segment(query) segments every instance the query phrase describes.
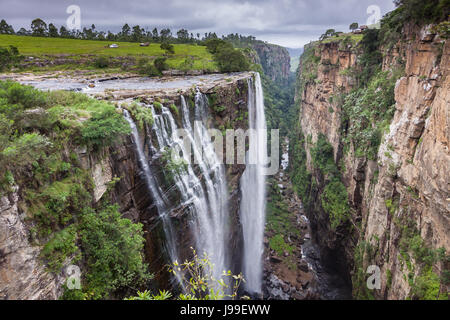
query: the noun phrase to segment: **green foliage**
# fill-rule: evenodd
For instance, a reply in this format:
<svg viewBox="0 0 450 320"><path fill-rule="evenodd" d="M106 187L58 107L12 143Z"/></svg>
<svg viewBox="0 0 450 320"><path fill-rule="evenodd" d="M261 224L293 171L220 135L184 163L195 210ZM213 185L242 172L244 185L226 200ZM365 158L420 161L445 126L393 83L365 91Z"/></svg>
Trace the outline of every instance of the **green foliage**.
<svg viewBox="0 0 450 320"><path fill-rule="evenodd" d="M315 167L319 169L324 175L332 175L337 174L337 169L336 165L334 161L334 153L333 148L324 135L321 132L315 145L311 150L311 154L313 163Z"/></svg>
<svg viewBox="0 0 450 320"><path fill-rule="evenodd" d="M191 57L195 60L191 70L203 70L212 71L217 69L212 56L207 50L205 46L188 44L173 44L176 54L167 54L166 51L162 50L159 43L152 43L147 47L141 47L137 44L132 42L119 42L119 48L111 49L107 47L105 41L40 37L35 37L0 34L0 46L7 47L11 45L17 47L21 55L27 56L31 56L51 62L57 59L62 55L65 55L66 64L49 64L38 68L38 71L48 70L81 69L99 69L92 63L97 57L106 56L110 63L107 68L101 69L103 73L109 72L114 73L128 71L119 67L123 62L125 56L129 62L138 61L144 56L155 58L163 56L167 56L167 65L172 69L180 69L185 60ZM19 63L14 63L10 66L18 65L27 70L36 69L34 63L23 62ZM89 55L89 60L81 59L85 55ZM131 66L133 71L135 66Z"/></svg>
<svg viewBox="0 0 450 320"><path fill-rule="evenodd" d="M148 58L142 58L138 60L137 67L137 71L141 74L148 76L157 76L161 75L161 73L155 66L153 62L152 64Z"/></svg>
<svg viewBox="0 0 450 320"><path fill-rule="evenodd" d="M46 261L49 270L56 273L60 272L61 269L66 261L66 259L77 253L78 255L77 257L71 260L72 264L77 262L80 257L79 249L76 244L77 240L77 231L75 225L72 225L58 232L53 234L52 238L47 243L41 251L39 256Z"/></svg>
<svg viewBox="0 0 450 320"><path fill-rule="evenodd" d="M180 70L186 71L193 70L195 62L195 61L194 57L191 56L187 56L184 61L180 66Z"/></svg>
<svg viewBox="0 0 450 320"><path fill-rule="evenodd" d="M166 42L163 42L160 46L160 48L166 52L168 54L175 54L175 50L173 45Z"/></svg>
<svg viewBox="0 0 450 320"><path fill-rule="evenodd" d="M125 135L130 133L130 127L123 117L115 111L115 107L111 105L102 102L98 102L99 111L93 113L92 117L84 123L84 125L81 131L81 138L84 143L97 149L104 146L108 146L115 142L120 135Z"/></svg>
<svg viewBox="0 0 450 320"><path fill-rule="evenodd" d="M358 29L359 26L357 22L354 22L350 24L349 29L352 30Z"/></svg>
<svg viewBox="0 0 450 320"><path fill-rule="evenodd" d="M214 266L205 252L201 258L192 247L193 255L192 260L182 263L174 262L170 268L170 271L179 279L181 279L182 284L188 294L181 294L177 299L184 300L220 300L227 298L236 299L240 285L244 279L242 274L235 275L230 271L223 270L221 277L218 279L213 276L214 272Z"/></svg>
<svg viewBox="0 0 450 320"><path fill-rule="evenodd" d="M128 110L140 129L144 129L144 124L148 124L149 126L153 126L154 121L151 109L149 107L143 106L135 102L132 103L123 107Z"/></svg>
<svg viewBox="0 0 450 320"><path fill-rule="evenodd" d="M396 81L402 75L402 70L394 70L393 72L385 71L387 72L379 71L370 81L368 86L353 90L352 92L345 96L344 101L341 107L342 111L342 127L344 131L344 143L347 149L347 151L352 144L357 156L365 156L372 160L376 159L380 143L383 135L388 128L395 111L395 99L394 92Z"/></svg>
<svg viewBox="0 0 450 320"><path fill-rule="evenodd" d="M360 61L361 71L357 75L357 79L360 86L364 86L368 83L372 76L378 72L382 68L380 68L382 60L382 55L379 49L380 42L379 37L379 29L368 29L364 31L363 38L360 43L363 53L360 57Z"/></svg>
<svg viewBox="0 0 450 320"><path fill-rule="evenodd" d="M401 8L402 12L402 17L404 21L413 21L418 24L421 25L428 23L439 22L447 19L450 11L450 4L448 0L430 0L426 1L414 0L394 0L395 4Z"/></svg>
<svg viewBox="0 0 450 320"><path fill-rule="evenodd" d="M15 82L7 80L0 82L0 98L2 103L0 105L0 112L10 116L14 113L27 109L43 107L47 106L47 101L46 96L42 91L37 90L30 86L25 86Z"/></svg>
<svg viewBox="0 0 450 320"><path fill-rule="evenodd" d="M219 105L215 105L214 107L213 105L213 109L216 113L220 113L219 114L225 111L226 109L226 107Z"/></svg>
<svg viewBox="0 0 450 320"><path fill-rule="evenodd" d="M368 289L366 284L367 276L366 269L368 264L367 261L372 261L373 256L373 249L371 244L365 241L360 241L355 248L354 253L354 272L352 276L353 295L356 299L361 300L374 300L373 291Z"/></svg>
<svg viewBox="0 0 450 320"><path fill-rule="evenodd" d="M64 179L59 181L55 181L49 185L35 191L28 188L25 194L25 198L30 205L29 212L36 224L36 237L44 237L50 235L53 230L57 230L66 226L73 222L77 213L81 212L85 207L90 205L92 198L89 191L92 190L91 183L86 173L75 173ZM35 172L39 170L35 168ZM37 172L35 176L39 176Z"/></svg>
<svg viewBox="0 0 450 320"><path fill-rule="evenodd" d="M440 293L440 280L438 275L432 271L432 267L428 267L424 272L415 279L414 284L411 289L411 293L412 299L425 300L435 300L442 299L447 300L449 295Z"/></svg>
<svg viewBox="0 0 450 320"><path fill-rule="evenodd" d="M292 253L293 249L293 247L289 245L284 241L284 237L280 234L278 234L269 239L269 244L270 248L276 252L279 256L283 256L284 252Z"/></svg>
<svg viewBox="0 0 450 320"><path fill-rule="evenodd" d="M17 65L22 59L23 61L23 56L19 54L19 53L18 49L14 46L10 45L9 48L1 47L0 48L0 71L3 71L8 70L13 66Z"/></svg>
<svg viewBox="0 0 450 320"><path fill-rule="evenodd" d="M315 55L315 46L305 46L305 50L301 57L301 71L302 69L301 75L300 82L298 90L299 92L303 92L304 86L309 83L314 82L315 79L317 79L319 63L321 58Z"/></svg>
<svg viewBox="0 0 450 320"><path fill-rule="evenodd" d="M101 69L107 68L109 65L109 59L107 57L103 56L98 56L100 57L95 58L94 62L94 66Z"/></svg>
<svg viewBox="0 0 450 320"><path fill-rule="evenodd" d="M50 148L51 144L50 140L46 137L36 133L29 134L27 133L20 136L9 143L4 150L0 152L0 164L7 166L26 166L39 159L44 155L46 151Z"/></svg>
<svg viewBox="0 0 450 320"><path fill-rule="evenodd" d="M156 101L153 104L153 106L155 110L155 111L159 112L163 111L162 110L163 105L160 102Z"/></svg>
<svg viewBox="0 0 450 320"><path fill-rule="evenodd" d="M88 299L105 297L117 289L130 284L139 284L144 277L144 268L141 252L143 243L141 225L132 224L130 220L121 218L116 206L111 206L95 211L93 200L93 185L90 171L81 169L77 154L73 151L83 143L100 148L106 146L122 134L127 134L130 129L122 115L117 113L114 106L88 98L84 95L70 92L44 92L9 81L0 81L0 165L0 184L1 192L9 192L14 184L20 185L19 193L27 212L26 220L30 223L30 240L35 244L42 246L40 258L51 272L60 273L64 263L75 263L81 259L82 266L86 268L83 290L67 290L63 297L69 299ZM142 119L148 120L148 113L138 109L135 114L142 114Z"/></svg>
<svg viewBox="0 0 450 320"><path fill-rule="evenodd" d="M338 227L342 222L347 221L350 217L350 209L348 203L348 196L347 191L345 187L341 181L337 179L333 179L329 184L327 184L321 196L321 201L322 207L328 214L330 218L331 226L334 229Z"/></svg>
<svg viewBox="0 0 450 320"><path fill-rule="evenodd" d="M290 152L290 156L292 160L290 162L290 173L294 191L298 194L306 210L310 209L312 205L313 183L311 173L307 170L306 165L306 158L305 141L304 136L301 131L301 129L298 129L298 134L291 136L290 141L292 141Z"/></svg>
<svg viewBox="0 0 450 320"><path fill-rule="evenodd" d="M154 65L156 69L160 72L161 72L168 69L168 66L166 62L167 60L167 58L163 57L159 57L154 60Z"/></svg>
<svg viewBox="0 0 450 320"><path fill-rule="evenodd" d="M88 273L86 276L86 291L91 291L94 293L93 298L103 298L113 291L131 284L136 285L144 284L149 278L146 266L143 262L142 252L144 240L141 224L133 224L130 220L121 217L117 206L108 206L98 212L88 208L81 217L79 236L82 250L88 266Z"/></svg>
<svg viewBox="0 0 450 320"><path fill-rule="evenodd" d="M176 105L175 104L171 104L169 107L169 108L174 115L177 116L179 115L179 111Z"/></svg>
<svg viewBox="0 0 450 320"><path fill-rule="evenodd" d="M245 71L249 70L250 64L246 57L241 50L235 49L231 43L220 39L211 39L207 41L206 40L205 44L209 52L210 52L214 55L214 59L219 67L220 72L232 72Z"/></svg>
<svg viewBox="0 0 450 320"><path fill-rule="evenodd" d="M216 63L219 67L220 72L232 72L247 71L249 68L249 63L244 55L240 50L232 48L226 47L219 47L218 52L214 55Z"/></svg>
<svg viewBox="0 0 450 320"><path fill-rule="evenodd" d="M188 163L176 153L174 149L166 148L163 153L161 157L161 161L164 171L166 177L169 183L173 183L175 176L181 174L186 171L188 167Z"/></svg>
<svg viewBox="0 0 450 320"><path fill-rule="evenodd" d="M169 292L165 290L161 291L156 295L152 294L150 291L146 290L142 292L138 291L136 296L126 298L123 300L167 300L171 298L172 294Z"/></svg>

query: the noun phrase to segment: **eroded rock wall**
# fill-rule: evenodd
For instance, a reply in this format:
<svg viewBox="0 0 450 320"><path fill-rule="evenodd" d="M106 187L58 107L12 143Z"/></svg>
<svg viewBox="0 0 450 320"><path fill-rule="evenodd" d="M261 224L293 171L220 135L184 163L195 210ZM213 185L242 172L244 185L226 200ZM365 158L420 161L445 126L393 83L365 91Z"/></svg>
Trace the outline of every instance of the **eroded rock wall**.
<svg viewBox="0 0 450 320"><path fill-rule="evenodd" d="M123 136L112 146L93 153L84 148L73 150L66 150L68 154L72 152L77 154L81 168L88 170L92 178L94 206L107 199L112 203L117 203L123 216L133 221L142 223L144 227L145 245L145 260L149 264L151 272L155 274L156 286L165 287L169 285L169 275L165 266L169 263L164 249L165 235L155 206L154 206L136 157L135 151L131 137ZM65 267L71 264L70 258L66 261L62 270L57 274L49 272L40 256L42 246L31 242L30 229L33 224L27 217L27 210L20 196L20 186L15 186L12 192L0 198L0 299L44 299L49 300L58 299L62 293L62 286L67 278ZM244 116L247 111L247 100L248 94L247 79L252 75L248 73L233 78L200 88L208 96L213 96L208 127L225 128L237 126L245 130L248 128L248 120ZM229 258L232 269L237 271L240 267L240 253L242 249L241 228L238 214L240 197L239 185L240 177L245 169L245 165L226 165L228 187L230 194L229 204L231 221L229 240L230 250L233 254ZM194 236L190 233L189 220L185 215L175 213L171 215L176 228L179 250L184 258L188 258L192 253L190 249L195 243ZM155 93L158 97L180 106L180 93L187 96L190 92L179 92L172 90L166 93L159 91ZM113 98L119 107L122 99L138 98L145 99L152 99L152 94L139 92L134 94L127 92L122 95L118 90ZM220 111L214 110L214 106L221 106ZM141 132L141 138L145 140L145 133Z"/></svg>
<svg viewBox="0 0 450 320"><path fill-rule="evenodd" d="M434 250L440 248L450 249L450 208L449 171L450 163L449 140L450 135L449 46L448 42L430 31L430 26L421 27L407 25L404 29L404 37L395 50L385 51L382 66L383 70L392 70L401 58L406 62L405 73L397 82L395 88L395 113L388 130L384 135L375 160L370 160L366 157L356 156L352 148L344 154L341 112L338 104L332 101L331 97L339 93L347 94L356 84L345 71L350 67L358 67L358 47L344 47L338 42L314 44L315 54L320 60L317 71L317 80L303 85L297 92L297 99L301 102L300 126L307 141L304 145L307 153L307 167L319 184L321 180L311 162L311 149L320 133L324 134L333 147L335 161L342 170L342 179L347 189L352 210L351 220L347 228L334 230L330 226L328 215L320 208L320 193L313 196L315 200L315 208L309 215L319 243L338 259L345 258L342 262L352 274L358 266L354 266L354 255L356 247L364 242L370 244L375 253L365 258L364 268L371 264L379 266L381 270L381 290L374 290L373 295L378 298L403 299L411 296L411 280L420 275L419 264L410 252L408 263L403 257L405 253L401 247L404 224L410 220L416 226L425 246ZM439 275L448 267L445 261L432 263L432 271ZM442 284L441 292L449 291Z"/></svg>

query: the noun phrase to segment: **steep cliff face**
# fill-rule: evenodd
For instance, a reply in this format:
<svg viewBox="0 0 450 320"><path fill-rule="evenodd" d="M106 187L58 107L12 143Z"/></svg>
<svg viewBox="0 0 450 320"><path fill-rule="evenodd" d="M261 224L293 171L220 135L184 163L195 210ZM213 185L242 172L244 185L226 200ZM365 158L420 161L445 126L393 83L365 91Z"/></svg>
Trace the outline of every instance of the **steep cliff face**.
<svg viewBox="0 0 450 320"><path fill-rule="evenodd" d="M300 104L300 132L301 146L306 152L302 159L301 152L293 160L304 161L306 175L310 172L309 189L300 193L304 196L317 241L326 251L325 255L332 256L339 272L351 272L354 295L361 298L375 297L392 299L445 297L448 290L448 259L449 241L450 215L448 182L450 178L448 171L450 165L449 140L449 46L447 41L431 31L431 26L420 27L408 25L403 28L404 38L398 42L394 49L380 48L383 53L382 71L370 81L362 95L358 89L359 83L353 72L361 72L362 48L354 43L339 41L312 44L305 52L302 58L298 82L297 99ZM369 265L377 265L381 271L381 290L368 290L366 286L366 270ZM345 210L330 206L333 202L329 189L339 190L339 182L331 182L338 181L344 184L349 208ZM331 145L330 156L337 171L320 165L318 152L326 153L327 147L319 148L322 142ZM336 212L343 213L337 221ZM387 103L392 97L394 105Z"/></svg>
<svg viewBox="0 0 450 320"><path fill-rule="evenodd" d="M257 52L259 60L255 63L260 63L263 68L265 74L273 81L277 83L286 84L288 80L290 72L290 58L289 53L286 48L276 45L261 42L257 42L252 45L253 49Z"/></svg>
<svg viewBox="0 0 450 320"><path fill-rule="evenodd" d="M157 211L135 152L135 147L130 136L123 136L112 146L103 148L94 153L85 147L63 151L68 154L76 154L81 169L86 170L92 179L92 189L93 207L99 206L105 201L118 204L120 213L135 223L142 223L145 237L145 260L149 265L151 272L155 274L156 285L163 288L170 285L166 265L171 262L165 249L167 240ZM67 279L66 267L72 263L72 257L68 257L61 268L56 272L49 269L41 254L44 245L31 241L30 230L33 226L33 221L29 219L28 209L23 198L24 185L15 185L9 193L0 198L0 299L58 299L64 291L63 286ZM222 130L232 127L239 127L245 130L248 126L247 111L248 88L247 83L250 73L243 73L225 79L221 78L200 84L198 88L209 98L210 114L207 127ZM230 228L228 243L233 254L230 258L230 264L233 270L239 270L242 247L241 230L238 211L240 202L239 179L245 169L245 165L226 165L226 171L229 194ZM118 90L97 94L97 98L111 100L118 106L136 100L148 103L159 101L168 108L172 105L181 106L180 95L185 96L188 102L193 99L196 90L174 88L165 90ZM177 244L182 259L190 258L192 252L189 248L195 246L195 237L191 234L189 210L180 204L175 192L166 190L176 209L170 215L173 225L176 226ZM150 134L147 130L152 130L146 124L141 131L141 138L144 142ZM177 122L181 119L177 111L172 111ZM152 160L156 167L161 160L156 158ZM86 271L80 264L83 277Z"/></svg>

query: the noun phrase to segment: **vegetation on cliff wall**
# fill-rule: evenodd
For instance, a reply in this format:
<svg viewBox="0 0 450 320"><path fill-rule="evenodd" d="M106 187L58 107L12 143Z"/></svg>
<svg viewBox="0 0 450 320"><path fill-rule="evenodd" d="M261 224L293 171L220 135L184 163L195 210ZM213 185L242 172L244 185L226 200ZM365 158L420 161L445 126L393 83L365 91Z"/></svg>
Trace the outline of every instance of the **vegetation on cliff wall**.
<svg viewBox="0 0 450 320"><path fill-rule="evenodd" d="M306 210L310 211L320 210L319 205L327 214L330 221L331 228L335 229L350 218L350 210L347 191L341 180L340 172L334 161L333 152L333 148L324 135L320 134L316 143L305 141L302 133L298 133L300 139L293 137L290 139L296 142L291 153L292 161L290 170L294 189L301 198ZM317 171L314 175L309 172L306 165L306 158L305 143L310 147L313 167ZM314 198L318 193L321 198L317 203Z"/></svg>
<svg viewBox="0 0 450 320"><path fill-rule="evenodd" d="M418 1L398 1L399 7L381 20L381 29L366 30L356 46L354 42L351 47L343 43L346 36L326 40L339 42L337 63L339 80L325 76L324 57L319 55L324 51L329 59L331 44L324 41L312 43L305 48L300 64L296 87L297 103L302 114L302 98L307 97L308 113L315 106L322 117L312 124L304 120L305 130L298 123L292 137L290 172L294 186L310 216L321 216L320 229L325 234L331 235L321 244L345 247L348 262L351 266L354 298L369 299L386 297L391 294L390 290L410 299L448 299L448 255L445 248L433 249L434 238L427 240L423 230L419 230L416 214L427 206L412 209L408 209L408 201L419 200L419 196L412 186L405 187L407 196L398 194L398 189L404 183L398 175L400 165L405 170L406 164L387 162L386 167L380 162L380 158L393 159L394 142L386 143L387 132L393 132L392 119L397 119L395 90L405 73L405 66L414 59L404 52L405 48L417 53L417 47L426 48L430 45L436 58L433 67L438 67L441 61L447 27L448 1L416 2ZM382 204L386 205L387 219L381 214L370 223L386 221L387 226L380 227L367 224L367 214L373 214L369 206L375 184ZM382 275L383 283L382 293L367 290L367 267L374 264L389 270ZM354 228L349 228L344 234L336 227L346 221L351 221ZM420 82L427 80L429 74L407 74ZM345 61L345 69L340 65L345 53L356 58ZM435 23L435 27L421 29L413 24L421 26L428 23ZM377 185L378 174L384 174L383 186ZM326 213L325 217L330 221L329 226L323 226L322 212ZM326 108L332 121L324 121L323 114L327 115ZM439 35L431 45L435 32ZM391 252L398 253L398 257L391 257ZM405 151L415 153L415 147ZM405 36L404 27L411 33ZM385 149L380 156L380 145ZM408 157L404 162L413 164ZM352 67L347 69L349 60ZM313 135L318 140L313 143ZM400 263L402 270L396 269ZM417 121L412 118L404 121ZM317 107L313 102L317 98ZM330 145L325 134L330 138ZM358 244L353 248L358 237ZM411 135L409 139L417 139Z"/></svg>
<svg viewBox="0 0 450 320"><path fill-rule="evenodd" d="M26 217L31 239L34 245L42 247L41 258L49 271L59 274L66 264L79 264L83 266L83 291L68 291L64 298L103 298L132 283L136 285L149 279L142 259L143 239L142 226L120 216L117 206L111 206L107 194L97 204L93 198L93 186L92 174L81 166L78 154L83 148L94 155L113 143L121 136L130 133L129 126L113 105L91 99L84 95L63 91L44 92L13 82L0 82L0 192L2 196L9 193L19 185L20 205Z"/></svg>

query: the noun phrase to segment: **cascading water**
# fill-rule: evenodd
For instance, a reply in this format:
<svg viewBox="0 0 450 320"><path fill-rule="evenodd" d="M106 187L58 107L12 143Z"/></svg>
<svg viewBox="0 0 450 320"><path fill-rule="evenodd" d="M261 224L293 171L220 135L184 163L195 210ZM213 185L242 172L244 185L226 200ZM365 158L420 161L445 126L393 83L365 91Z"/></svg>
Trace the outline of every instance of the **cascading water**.
<svg viewBox="0 0 450 320"><path fill-rule="evenodd" d="M255 135L250 141L249 148L246 158L246 168L241 179L241 189L242 197L240 207L240 214L243 231L244 247L243 263L244 277L246 280L246 290L250 293L261 294L262 272L262 268L263 243L265 220L266 195L264 167L267 156L267 139L263 92L260 77L256 72L254 83L250 78L248 85L249 90L248 99L249 129L254 129ZM255 161L249 161L253 158Z"/></svg>
<svg viewBox="0 0 450 320"><path fill-rule="evenodd" d="M177 135L178 129L175 119L168 108L162 107L160 113L156 113L152 106L154 122L150 132L155 138L157 145L151 146L152 152L160 156L170 149L182 157L184 165L171 169L172 183L171 190L163 191L151 171L148 158L140 141L137 128L127 111L124 111L125 117L130 124L138 158L145 176L148 187L163 223L167 240L166 247L172 261L180 261L171 220L169 214L175 207L184 209L191 217L193 232L195 236L196 247L200 256L206 254L213 265L212 274L216 279L220 279L223 271L227 270L226 255L226 236L228 229L228 193L224 167L217 157L211 139L205 126L207 122L208 99L198 91L195 97L194 123L191 125L190 113L183 96L181 96L181 118L184 131L184 138L188 138L195 159L195 163L188 157L191 153L187 148L184 140ZM165 196L165 192L172 192L177 190L181 200L171 204Z"/></svg>

